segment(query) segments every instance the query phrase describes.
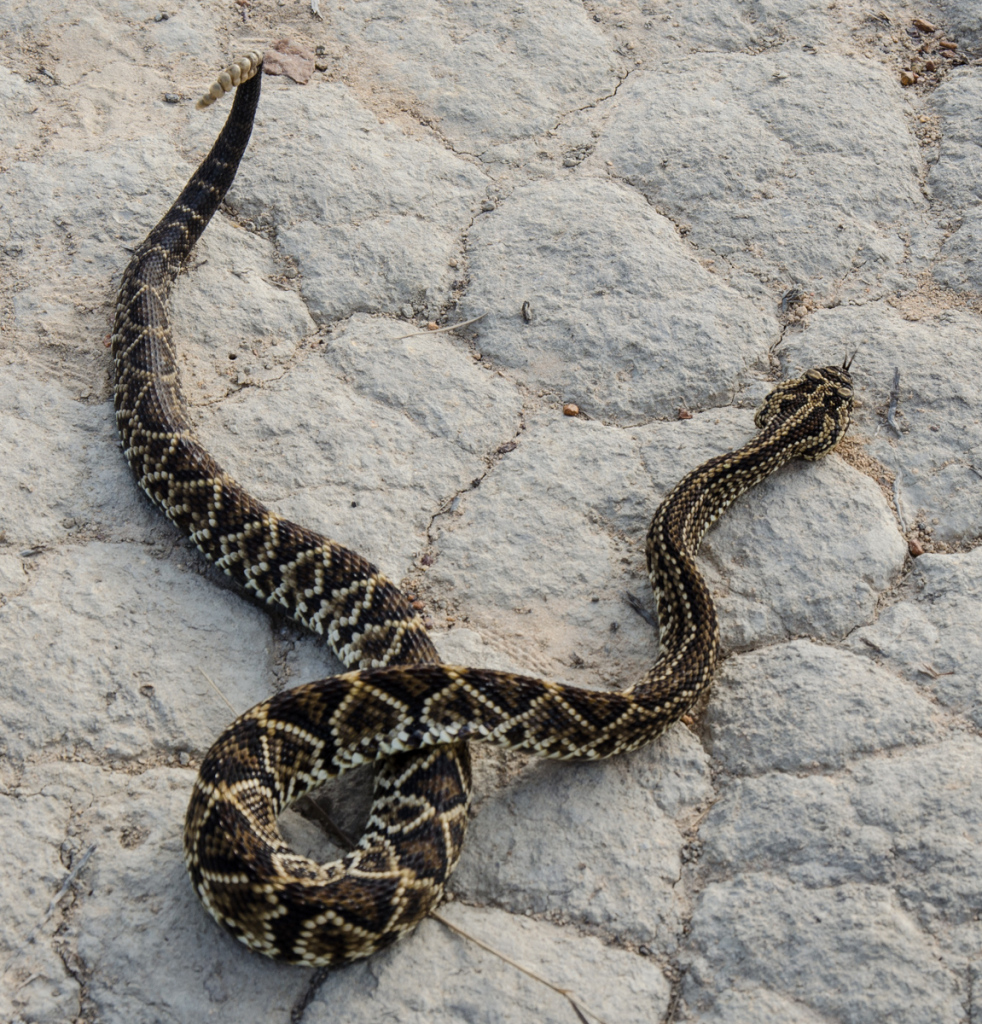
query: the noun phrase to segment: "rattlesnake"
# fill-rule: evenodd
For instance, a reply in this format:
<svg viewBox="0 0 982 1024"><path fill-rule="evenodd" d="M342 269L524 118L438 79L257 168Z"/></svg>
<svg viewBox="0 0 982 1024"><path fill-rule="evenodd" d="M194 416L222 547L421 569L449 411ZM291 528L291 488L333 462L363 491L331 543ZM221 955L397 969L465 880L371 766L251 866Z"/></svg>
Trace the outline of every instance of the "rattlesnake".
<svg viewBox="0 0 982 1024"><path fill-rule="evenodd" d="M150 500L252 598L323 635L342 662L356 671L284 692L244 713L217 740L200 767L185 821L185 858L195 891L215 918L246 945L288 963L334 965L378 950L411 928L437 903L460 854L471 796L467 739L478 739L552 758L586 761L637 748L679 719L709 687L719 657L719 634L714 604L692 557L709 526L738 496L794 457L818 459L835 447L849 424L853 395L848 365L813 369L774 388L755 416L759 432L746 446L710 460L686 476L658 506L647 533L647 565L660 616L659 658L641 681L620 693L596 692L508 673L443 665L417 614L399 590L362 557L270 511L233 480L196 440L181 391L166 309L174 277L230 186L248 141L260 92L260 55L250 54L227 69L200 106L237 87L232 110L218 139L175 203L140 246L122 278L112 339L116 416L127 460ZM368 761L376 764L374 806L358 847L338 862L320 865L290 851L277 829L276 815L331 776Z"/></svg>

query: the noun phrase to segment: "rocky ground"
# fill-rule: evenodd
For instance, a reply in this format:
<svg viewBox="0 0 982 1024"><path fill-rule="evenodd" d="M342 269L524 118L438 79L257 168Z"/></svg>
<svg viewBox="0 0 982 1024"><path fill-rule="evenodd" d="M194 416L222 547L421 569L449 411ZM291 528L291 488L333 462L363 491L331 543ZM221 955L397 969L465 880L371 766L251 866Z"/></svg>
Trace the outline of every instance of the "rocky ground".
<svg viewBox="0 0 982 1024"><path fill-rule="evenodd" d="M320 0L151 2L147 0L8 0L0 9L0 745L0 1019L15 1022L571 1022L578 1016L570 1001L474 942L476 938L572 994L583 1017L615 1024L928 1024L982 1020L982 17L976 0L674 0ZM243 483L278 510L368 555L416 596L446 660L526 670L596 688L625 686L652 662L656 633L624 595L651 611L641 545L652 509L684 471L752 436L753 409L774 380L852 352L859 407L849 443L823 463L791 465L738 503L706 540L702 562L719 604L727 657L707 710L634 755L578 768L478 750L476 812L445 917L473 939L430 919L396 948L349 969L316 973L266 962L222 934L189 891L181 856L182 820L197 763L231 716L276 691L338 670L324 646L232 593L136 490L116 441L106 343L118 280L132 250L172 200L216 133L228 103L197 114L192 102L233 54L284 40L293 77L267 77L253 141L234 187L174 292L174 319L187 391L204 441ZM331 847L309 812L283 816L296 846L329 857ZM325 798L355 828L369 780ZM426 331L482 315L457 333Z"/></svg>

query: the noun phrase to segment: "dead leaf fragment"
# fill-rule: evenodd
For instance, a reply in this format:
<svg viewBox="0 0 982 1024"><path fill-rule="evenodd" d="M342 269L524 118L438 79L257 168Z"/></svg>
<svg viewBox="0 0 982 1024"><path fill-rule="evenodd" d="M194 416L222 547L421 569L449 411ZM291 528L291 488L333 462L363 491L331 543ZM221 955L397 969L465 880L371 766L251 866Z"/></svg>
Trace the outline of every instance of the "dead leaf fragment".
<svg viewBox="0 0 982 1024"><path fill-rule="evenodd" d="M263 64L266 75L280 75L289 77L298 84L303 85L308 83L314 71L314 56L309 50L284 39L276 42L265 54Z"/></svg>

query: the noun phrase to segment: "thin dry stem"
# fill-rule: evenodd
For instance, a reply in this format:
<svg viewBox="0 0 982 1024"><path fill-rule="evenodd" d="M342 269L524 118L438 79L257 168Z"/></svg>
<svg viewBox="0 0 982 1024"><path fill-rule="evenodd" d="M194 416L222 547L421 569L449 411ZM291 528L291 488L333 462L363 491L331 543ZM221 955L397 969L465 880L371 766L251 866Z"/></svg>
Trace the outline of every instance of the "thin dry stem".
<svg viewBox="0 0 982 1024"><path fill-rule="evenodd" d="M435 911L430 911L429 915L449 930L472 942L481 948L502 960L534 980L563 996L570 1004L582 1021L584 1012L601 1024L608 1024L605 1019L585 1005L580 999L574 998L570 991L554 984L496 949L457 926Z"/></svg>
<svg viewBox="0 0 982 1024"><path fill-rule="evenodd" d="M465 321L443 327L415 332L395 338L396 341L418 336L434 334L453 331L476 322L486 316L486 312L475 317Z"/></svg>

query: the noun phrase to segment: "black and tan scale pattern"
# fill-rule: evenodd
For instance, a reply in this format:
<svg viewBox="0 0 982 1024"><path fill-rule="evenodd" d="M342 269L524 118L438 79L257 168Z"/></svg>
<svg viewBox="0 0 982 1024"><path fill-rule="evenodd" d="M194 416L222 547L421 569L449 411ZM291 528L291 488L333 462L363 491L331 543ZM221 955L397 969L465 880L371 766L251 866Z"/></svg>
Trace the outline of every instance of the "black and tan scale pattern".
<svg viewBox="0 0 982 1024"><path fill-rule="evenodd" d="M659 734L694 704L711 683L720 647L715 608L693 558L708 527L738 496L794 457L820 458L834 447L848 426L853 396L847 369L824 367L776 387L757 414L758 435L743 448L714 458L685 477L656 510L647 538L648 570L661 618L659 659L641 681L621 693L601 693L511 674L444 665L404 596L364 558L268 510L224 472L194 438L181 393L166 307L173 278L229 187L249 138L259 93L258 55L251 55L233 66L211 91L210 100L239 85L231 113L214 147L175 203L137 252L122 281L113 336L117 419L128 461L149 498L254 598L324 635L351 673L296 688L254 707L231 725L210 749L197 778L186 818L184 855L195 890L216 919L248 946L286 962L317 966L341 963L377 951L411 928L438 902L461 849L471 793L466 740L476 739L563 760L591 760L636 748ZM376 765L375 795L370 821L358 847L339 862L319 865L290 851L277 830L276 817L284 808L331 777L367 761Z"/></svg>

